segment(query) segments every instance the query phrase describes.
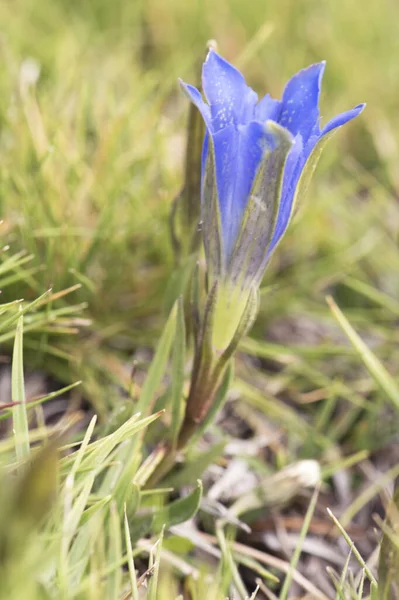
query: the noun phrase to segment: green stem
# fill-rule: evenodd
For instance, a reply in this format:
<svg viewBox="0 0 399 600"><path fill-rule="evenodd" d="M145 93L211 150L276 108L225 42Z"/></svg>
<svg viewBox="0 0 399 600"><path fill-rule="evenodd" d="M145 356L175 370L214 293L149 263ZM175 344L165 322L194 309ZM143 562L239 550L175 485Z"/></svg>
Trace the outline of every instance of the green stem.
<svg viewBox="0 0 399 600"><path fill-rule="evenodd" d="M202 424L209 411L219 386L213 375L212 371L205 371L209 379L196 377L195 380L197 384L192 386L187 404L185 417L182 425L176 445L169 444L164 451L164 456L147 482L145 488L154 487L158 482L166 476L174 466L178 455L185 448L187 444ZM196 408L195 400L198 400L198 407ZM194 410L192 415L189 406Z"/></svg>

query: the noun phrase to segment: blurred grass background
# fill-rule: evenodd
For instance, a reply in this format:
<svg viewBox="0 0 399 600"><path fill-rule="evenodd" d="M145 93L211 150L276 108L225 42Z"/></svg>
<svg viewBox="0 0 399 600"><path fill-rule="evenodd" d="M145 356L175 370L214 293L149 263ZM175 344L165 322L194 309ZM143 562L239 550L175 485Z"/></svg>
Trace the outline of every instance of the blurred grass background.
<svg viewBox="0 0 399 600"><path fill-rule="evenodd" d="M278 98L288 77L311 62L328 59L320 111L327 118L364 100L369 104L363 116L336 136L324 155L302 210L274 259L264 282L278 287L263 303L260 324L253 335L264 336L272 320L331 319L323 297L332 292L355 319L371 330L383 328L382 343L389 342L389 355L395 352L396 330L390 326L397 316L386 308L358 287L358 280L389 295L390 309L398 292L398 255L396 246L399 220L396 197L399 183L398 114L396 107L399 82L395 23L399 8L394 2L371 0L364 11L353 0L344 4L314 1L252 2L250 8L242 1L200 2L123 1L45 2L20 0L0 3L2 69L0 75L0 213L3 219L2 238L15 251L24 250L33 255L25 285L8 286L3 299L32 298L51 286L56 292L80 283L81 289L68 295L63 302L88 305L83 317L94 320L89 335L71 337L45 333L27 340L28 365L53 371L57 379L68 382L87 371L85 394L100 406L99 389L90 389L91 354L110 347L126 356L138 347L152 345L163 323L163 295L173 267L167 218L182 181L187 100L178 92L177 76L195 82L207 39L216 38L223 55L243 69L250 84L261 94L269 91ZM328 369L321 355L315 352L313 368ZM69 363L57 360L60 354L71 356ZM306 333L297 333L306 342Z"/></svg>
<svg viewBox="0 0 399 600"><path fill-rule="evenodd" d="M265 279L260 316L250 337L243 344L236 389L246 408L236 408L256 428L256 414L276 423L288 436L274 448L273 464L279 467L299 458L320 458L335 472L342 458L360 450L372 453L391 448L378 458L387 469L398 459L390 444L397 441L397 410L364 368L333 317L324 297L331 293L349 320L391 373L396 376L399 353L399 255L398 250L399 212L399 72L398 3L391 0L370 0L363 6L353 0L344 3L331 0L226 0L212 1L152 0L121 1L2 0L0 6L0 208L2 244L11 247L0 254L3 265L10 253L26 252L27 264L14 267L14 276L3 289L2 301L33 300L51 286L55 294L80 284L57 300L57 324L49 308L49 319L25 334L25 370L40 370L61 385L82 379L81 391L74 391L74 403L89 402L104 421L122 402L115 384L129 389L132 359L145 369L165 321L164 294L175 265L169 237L170 207L182 184L187 103L178 90L177 77L195 83L207 40L216 38L221 54L241 68L259 95L268 92L278 98L289 76L312 62L327 59L320 111L326 119L365 100L368 105L362 116L334 137L322 157L305 203L273 259ZM3 355L10 354L11 336L3 340Z"/></svg>

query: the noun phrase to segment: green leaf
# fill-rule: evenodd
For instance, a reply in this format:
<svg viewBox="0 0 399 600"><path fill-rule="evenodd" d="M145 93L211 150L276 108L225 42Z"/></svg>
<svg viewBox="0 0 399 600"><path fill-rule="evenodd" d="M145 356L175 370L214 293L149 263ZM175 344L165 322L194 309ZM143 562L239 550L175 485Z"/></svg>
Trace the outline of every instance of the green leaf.
<svg viewBox="0 0 399 600"><path fill-rule="evenodd" d="M207 451L190 458L181 470L167 478L166 476L164 483L174 488L178 489L183 485L193 485L197 479L203 475L204 471L222 455L226 442L224 440L215 444Z"/></svg>
<svg viewBox="0 0 399 600"><path fill-rule="evenodd" d="M171 312L164 329L155 354L150 367L140 395L137 408L142 414L147 415L151 410L152 405L155 399L155 395L160 385L165 372L175 333L177 309L176 303Z"/></svg>
<svg viewBox="0 0 399 600"><path fill-rule="evenodd" d="M191 255L172 273L167 286L165 294L165 298L164 302L167 315L171 311L176 300L180 296L185 296L188 289L193 272L195 268L197 257L196 255Z"/></svg>
<svg viewBox="0 0 399 600"><path fill-rule="evenodd" d="M64 387L38 399L34 401L28 403L29 408L33 408L42 404L49 400L57 397L64 394L74 388L78 386L83 382L78 381L74 383ZM4 410L0 415L0 421L9 418L12 410ZM1 407L3 410L3 405Z"/></svg>
<svg viewBox="0 0 399 600"><path fill-rule="evenodd" d="M112 495L108 495L103 498L88 508L82 513L79 525L81 526L87 523L92 516L109 504L112 499Z"/></svg>
<svg viewBox="0 0 399 600"><path fill-rule="evenodd" d="M43 524L44 519L48 514L56 497L57 491L58 467L57 442L50 442L32 453L30 460L20 467L20 472L17 477L10 480L5 476L0 482L2 486L0 521L0 562L4 565L8 559L13 559L21 563L33 544L37 540L36 536L32 536Z"/></svg>
<svg viewBox="0 0 399 600"><path fill-rule="evenodd" d="M293 573L295 570L299 560L302 551L302 547L304 542L315 510L319 492L319 486L314 491L305 516L303 523L295 549L290 562L290 568L287 574L282 587L279 598L281 600L287 600L292 581Z"/></svg>
<svg viewBox="0 0 399 600"><path fill-rule="evenodd" d="M152 524L152 528L154 532L161 531L163 526L170 527L191 519L197 512L199 508L202 495L202 482L198 479L196 488L189 494L183 498L177 500L166 506L154 514Z"/></svg>
<svg viewBox="0 0 399 600"><path fill-rule="evenodd" d="M129 517L132 518L136 513L139 507L141 494L139 486L133 482L130 486L129 493L126 497L126 504Z"/></svg>
<svg viewBox="0 0 399 600"><path fill-rule="evenodd" d="M108 565L115 565L115 567L106 579L106 590L105 597L108 600L120 600L122 591L122 569L118 566L122 564L122 545L121 524L116 504L112 503L110 507L109 532L109 538L107 561Z"/></svg>
<svg viewBox="0 0 399 600"><path fill-rule="evenodd" d="M138 420L139 414L133 416L117 430L111 434L91 444L86 448L85 455L79 467L79 471L89 470L92 469L98 472L103 469L104 463L109 454L113 451L115 447L144 429L154 421L159 418L162 412L160 412L140 420ZM65 460L65 464L68 464L70 459L75 459L75 454Z"/></svg>
<svg viewBox="0 0 399 600"><path fill-rule="evenodd" d="M24 314L31 311L39 306L47 296L51 293L51 289L50 289L30 303L25 305L24 307L20 306L19 308L19 312L0 324L0 331L4 331L11 326L16 322L19 321Z"/></svg>
<svg viewBox="0 0 399 600"><path fill-rule="evenodd" d="M396 407L399 408L399 388L395 381L382 364L356 332L350 324L342 312L331 297L327 297L326 299L332 312L339 324L359 355L368 370L376 382L381 388Z"/></svg>
<svg viewBox="0 0 399 600"><path fill-rule="evenodd" d="M183 299L179 298L177 305L176 328L173 348L172 367L172 374L171 409L172 417L170 430L172 445L175 446L178 436L184 415L184 409L185 403L183 395L184 379L184 369L186 346L186 335L183 303Z"/></svg>
<svg viewBox="0 0 399 600"><path fill-rule="evenodd" d="M198 229L198 224L200 220L201 192L201 173L202 151L205 129L205 124L198 108L190 101L189 108L189 115L187 125L186 148L184 166L184 184L182 189L173 204L170 221L172 245L178 260L189 253L197 251L201 238ZM201 89L200 78L197 89Z"/></svg>
<svg viewBox="0 0 399 600"><path fill-rule="evenodd" d="M129 573L130 588L132 600L139 600L139 597L137 585L137 581L133 553L132 542L130 534L128 518L127 517L126 508L125 506L124 515L124 526L125 540L127 551L127 561Z"/></svg>
<svg viewBox="0 0 399 600"><path fill-rule="evenodd" d="M205 124L201 114L197 107L190 101L189 108L189 116L187 124L187 139L185 161L184 186L182 195L184 204L183 214L190 233L193 233L192 229L197 227L200 216L200 211L201 169L203 141L205 133ZM201 89L200 76L198 79L198 88Z"/></svg>
<svg viewBox="0 0 399 600"><path fill-rule="evenodd" d="M83 514L93 487L95 477L94 473L88 473L85 478L81 493L75 498L73 505L70 505L68 501L72 491L73 481L69 478L67 479L64 490L64 495L65 499L64 504L64 528L62 540L62 549L66 556L73 539L78 532L79 526L82 522Z"/></svg>
<svg viewBox="0 0 399 600"><path fill-rule="evenodd" d="M229 588L231 580L233 581L241 600L246 600L248 597L248 593L243 582L236 563L234 559L229 545L224 534L222 522L218 522L216 528L216 533L220 549L222 553L223 560L221 564L222 584L224 589Z"/></svg>
<svg viewBox="0 0 399 600"><path fill-rule="evenodd" d="M118 477L116 486L111 480L110 485L111 483L110 491L113 491L115 499L117 503L118 509L121 512L124 506L127 505L129 509L129 515L132 516L138 508L140 496L140 488L133 481L137 471L141 457L139 454L133 454L130 452L131 448L131 444L127 444L126 447L122 445L116 459L123 462L123 470L119 477Z"/></svg>
<svg viewBox="0 0 399 600"><path fill-rule="evenodd" d="M23 361L23 317L21 316L18 321L14 345L12 365L12 402L18 403L12 408L13 420L13 425L16 457L18 461L22 461L28 458L30 454L29 433L24 384Z"/></svg>
<svg viewBox="0 0 399 600"><path fill-rule="evenodd" d="M378 586L376 582L372 582L370 586L370 600L379 600L379 593Z"/></svg>
<svg viewBox="0 0 399 600"><path fill-rule="evenodd" d="M399 486L397 479L394 491L393 497L388 505L383 530L383 536L381 542L378 569L378 596L379 600L389 600L394 597L399 589L399 540L398 536L399 532Z"/></svg>
<svg viewBox="0 0 399 600"><path fill-rule="evenodd" d="M129 514L128 513L129 525L129 529L131 540L134 545L139 539L148 535L152 532L153 514L148 512L142 514L140 510L134 517L133 519L129 518Z"/></svg>
<svg viewBox="0 0 399 600"><path fill-rule="evenodd" d="M130 525L130 534L133 542L146 535L160 533L165 525L166 528L179 524L192 518L197 512L199 508L202 496L202 484L199 480L196 487L191 493L184 497L173 502L154 512L138 512L133 520L129 519Z"/></svg>
<svg viewBox="0 0 399 600"><path fill-rule="evenodd" d="M357 548L339 521L334 515L331 510L327 508L327 512L330 517L344 538L348 545L351 551L366 574L371 583L377 584L376 580L365 562Z"/></svg>
<svg viewBox="0 0 399 600"><path fill-rule="evenodd" d="M162 528L161 534L159 540L157 541L155 555L151 551L150 557L149 568L154 568L152 575L149 582L147 600L156 600L159 598L157 590L158 586L159 574L160 561L161 557L162 545L164 533L164 528Z"/></svg>
<svg viewBox="0 0 399 600"><path fill-rule="evenodd" d="M17 486L17 490L14 501L14 509L16 514L18 514L20 519L29 520L32 524L37 525L48 512L56 496L58 468L57 441L53 441L45 445L39 450L33 453L30 462L26 464L24 472Z"/></svg>

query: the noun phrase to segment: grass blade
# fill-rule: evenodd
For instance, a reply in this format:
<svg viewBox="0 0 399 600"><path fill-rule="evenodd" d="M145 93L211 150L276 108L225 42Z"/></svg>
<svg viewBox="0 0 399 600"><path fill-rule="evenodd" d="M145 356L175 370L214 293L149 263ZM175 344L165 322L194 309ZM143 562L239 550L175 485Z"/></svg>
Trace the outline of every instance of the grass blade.
<svg viewBox="0 0 399 600"><path fill-rule="evenodd" d="M327 297L326 300L332 312L349 340L353 345L366 367L376 382L390 399L395 406L399 409L399 388L394 380L382 364L364 342L354 329L331 297Z"/></svg>
<svg viewBox="0 0 399 600"><path fill-rule="evenodd" d="M145 416L150 412L153 401L154 401L156 392L164 375L175 333L175 326L177 309L176 304L172 310L164 329L155 354L150 367L139 398L137 410Z"/></svg>
<svg viewBox="0 0 399 600"><path fill-rule="evenodd" d="M308 509L306 513L297 544L290 563L290 569L284 581L282 589L279 598L282 600L286 600L289 592L293 577L293 572L296 568L302 551L302 546L307 534L316 505L319 493L319 487L316 487L313 493Z"/></svg>
<svg viewBox="0 0 399 600"><path fill-rule="evenodd" d="M21 316L18 321L14 345L12 364L12 401L18 403L12 408L13 422L13 426L16 456L18 461L25 461L30 455L29 434L27 412L26 408L23 366L23 317Z"/></svg>
<svg viewBox="0 0 399 600"><path fill-rule="evenodd" d="M172 417L171 426L171 440L173 445L176 444L184 413L184 400L183 396L184 376L185 347L186 333L184 315L183 300L181 297L177 303L176 328L173 350L172 367L172 387L171 410Z"/></svg>
<svg viewBox="0 0 399 600"><path fill-rule="evenodd" d="M376 580L367 566L364 560L360 554L354 543L349 536L338 520L334 515L331 510L327 508L327 512L342 535L349 546L353 554L356 558L360 565L364 570L365 573L369 579L373 584L378 585Z"/></svg>
<svg viewBox="0 0 399 600"><path fill-rule="evenodd" d="M127 551L127 560L129 573L130 587L131 592L132 600L139 600L139 595L138 591L136 574L133 555L132 541L131 540L129 526L128 517L127 519L126 505L124 511L124 524L125 540Z"/></svg>

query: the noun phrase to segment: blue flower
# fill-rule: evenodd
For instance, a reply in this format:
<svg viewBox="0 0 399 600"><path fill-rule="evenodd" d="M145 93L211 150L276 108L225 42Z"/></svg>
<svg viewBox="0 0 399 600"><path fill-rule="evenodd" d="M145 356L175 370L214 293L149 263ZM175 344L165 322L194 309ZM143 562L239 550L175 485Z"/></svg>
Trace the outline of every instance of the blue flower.
<svg viewBox="0 0 399 600"><path fill-rule="evenodd" d="M319 98L325 63L314 64L293 76L286 85L281 102L267 95L259 101L256 93L247 86L241 73L211 49L203 66L202 80L206 103L196 87L181 82L183 89L202 114L207 130L203 146L202 177L202 216L205 251L211 277L229 281L246 288L251 284L259 285L269 257L286 231L298 197L305 191L325 141L329 138L332 132L358 115L365 108L362 104L333 118L321 130L320 125Z"/></svg>

